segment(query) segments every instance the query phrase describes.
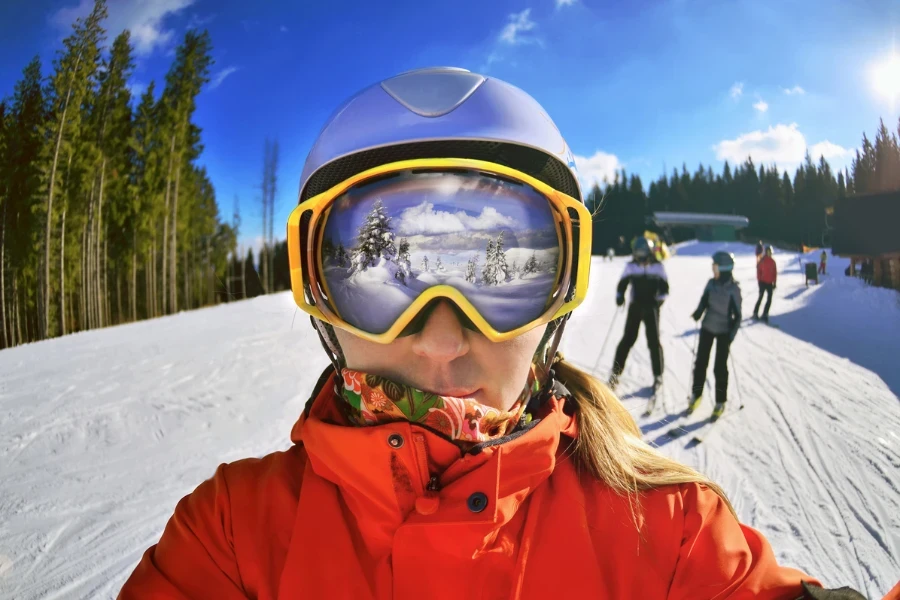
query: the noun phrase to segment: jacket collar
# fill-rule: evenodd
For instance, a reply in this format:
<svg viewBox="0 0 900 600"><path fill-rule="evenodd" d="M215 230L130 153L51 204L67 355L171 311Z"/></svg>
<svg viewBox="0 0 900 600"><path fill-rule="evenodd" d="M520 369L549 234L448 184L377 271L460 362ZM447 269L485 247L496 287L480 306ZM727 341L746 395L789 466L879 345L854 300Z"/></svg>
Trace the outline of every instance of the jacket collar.
<svg viewBox="0 0 900 600"><path fill-rule="evenodd" d="M522 501L553 472L557 460L577 434L572 400L553 396L547 400L537 422L529 428L493 442L479 445L464 453L449 440L414 423L397 422L365 427L343 426L332 376L327 380L292 430L291 440L304 446L313 472L338 488L362 528L368 523L388 536L405 520L469 523L493 523L495 527L509 521ZM487 507L480 512L472 511L469 501L478 492L487 497ZM423 496L442 508L429 513L419 507ZM439 491L428 491L429 478L437 476Z"/></svg>

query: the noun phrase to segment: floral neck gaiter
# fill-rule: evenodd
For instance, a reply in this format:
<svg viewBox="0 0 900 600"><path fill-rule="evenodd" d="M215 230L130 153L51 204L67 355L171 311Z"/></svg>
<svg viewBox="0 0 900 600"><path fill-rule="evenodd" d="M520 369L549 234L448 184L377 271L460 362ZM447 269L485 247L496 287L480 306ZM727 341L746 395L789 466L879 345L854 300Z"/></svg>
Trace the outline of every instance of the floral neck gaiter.
<svg viewBox="0 0 900 600"><path fill-rule="evenodd" d="M404 420L422 425L440 433L457 442L478 443L489 441L508 435L516 428L523 416L528 422L532 417L524 412L531 396L538 391L533 367L527 385L522 394L508 411L502 411L482 404L472 399L443 396L425 392L382 377L344 368L342 372L343 384L341 395L346 402L345 413L352 424L358 426L368 426Z"/></svg>

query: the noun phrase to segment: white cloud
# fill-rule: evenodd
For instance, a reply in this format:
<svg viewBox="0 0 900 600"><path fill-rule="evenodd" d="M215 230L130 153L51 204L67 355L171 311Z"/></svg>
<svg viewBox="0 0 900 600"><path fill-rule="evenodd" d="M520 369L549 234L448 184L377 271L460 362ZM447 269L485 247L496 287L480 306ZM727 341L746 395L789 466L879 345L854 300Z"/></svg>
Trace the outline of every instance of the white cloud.
<svg viewBox="0 0 900 600"><path fill-rule="evenodd" d="M133 97L139 100L140 96L147 90L147 84L135 81L131 83L127 86Z"/></svg>
<svg viewBox="0 0 900 600"><path fill-rule="evenodd" d="M804 89L798 85L793 86L795 87L789 89L787 88L783 88L784 93L787 95L803 95L806 93Z"/></svg>
<svg viewBox="0 0 900 600"><path fill-rule="evenodd" d="M405 209L398 217L399 222L398 233L406 235L439 234L494 230L503 227L514 228L516 224L515 219L501 214L495 207L484 207L479 215L472 216L463 211L452 212L435 210L433 203L426 201L417 206Z"/></svg>
<svg viewBox="0 0 900 600"><path fill-rule="evenodd" d="M529 17L531 8L527 8L519 13L514 13L508 16L509 23L505 26L500 35L500 40L506 43L513 45L525 43L530 43L536 41L535 39L521 34L526 34L535 29L536 25Z"/></svg>
<svg viewBox="0 0 900 600"><path fill-rule="evenodd" d="M844 148L827 140L813 145L808 149L813 160L818 160L822 155L827 160L838 158L847 158L853 155L854 151L851 149Z"/></svg>
<svg viewBox="0 0 900 600"><path fill-rule="evenodd" d="M620 170L624 166L615 155L600 151L596 151L590 158L577 155L574 156L577 171L584 192L586 195L595 184L602 187L605 179L611 182L614 180L616 171Z"/></svg>
<svg viewBox="0 0 900 600"><path fill-rule="evenodd" d="M211 77L211 82L209 88L210 90L215 89L221 85L228 76L229 76L240 69L234 66L223 69Z"/></svg>
<svg viewBox="0 0 900 600"><path fill-rule="evenodd" d="M768 103L761 99L759 99L754 105L753 103L753 108L762 113L766 112L769 107Z"/></svg>
<svg viewBox="0 0 900 600"><path fill-rule="evenodd" d="M556 7L558 8L566 6L572 6L577 1L575 0L556 0Z"/></svg>
<svg viewBox="0 0 900 600"><path fill-rule="evenodd" d="M286 26L282 25L280 27L280 31L284 33L284 32L288 32L288 28Z"/></svg>
<svg viewBox="0 0 900 600"><path fill-rule="evenodd" d="M158 47L164 47L175 34L171 29L165 29L163 21L170 15L176 14L195 2L194 0L110 0L108 7L108 19L103 23L111 39L127 28L131 33L131 40L136 56L148 56ZM50 18L51 23L66 32L70 31L73 23L78 18L88 16L93 6L93 0L81 0L76 7L66 7L59 10Z"/></svg>
<svg viewBox="0 0 900 600"><path fill-rule="evenodd" d="M724 140L713 146L719 160L727 160L733 163L743 163L750 156L756 164L775 164L782 170L793 170L804 161L808 149L813 160L817 160L819 156L824 155L826 159L846 158L852 152L826 140L808 147L805 136L800 132L796 123L788 125L780 124L770 127L765 131L758 130L744 134L733 140Z"/></svg>
<svg viewBox="0 0 900 600"><path fill-rule="evenodd" d="M743 92L744 82L736 82L730 89L730 96L736 100L742 96Z"/></svg>

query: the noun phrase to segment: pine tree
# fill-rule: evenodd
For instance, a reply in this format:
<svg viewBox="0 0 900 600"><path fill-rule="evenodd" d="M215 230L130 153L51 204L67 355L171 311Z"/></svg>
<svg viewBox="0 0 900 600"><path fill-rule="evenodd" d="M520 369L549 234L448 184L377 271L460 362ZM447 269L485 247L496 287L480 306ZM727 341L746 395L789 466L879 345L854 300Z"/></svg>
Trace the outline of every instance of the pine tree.
<svg viewBox="0 0 900 600"><path fill-rule="evenodd" d="M496 240L494 245L495 259L495 263L496 283L508 282L511 278L510 270L507 264L506 258L503 246L503 240L504 232L501 231Z"/></svg>
<svg viewBox="0 0 900 600"><path fill-rule="evenodd" d="M55 72L51 79L52 116L49 121L46 153L48 165L47 196L45 214L44 254L42 274L39 322L40 337L45 338L52 336L54 329L50 320L51 300L51 285L50 281L52 236L54 217L53 201L60 184L58 171L60 158L65 156L64 142L69 143L77 137L81 121L81 107L91 88L91 81L99 69L100 47L104 34L101 24L107 13L105 0L96 0L93 9L86 18L77 20L73 27L73 33L63 41L65 49L55 62Z"/></svg>
<svg viewBox="0 0 900 600"><path fill-rule="evenodd" d="M436 271L439 272L444 272L445 270L444 266L443 265L440 256L438 256L436 260L435 267Z"/></svg>
<svg viewBox="0 0 900 600"><path fill-rule="evenodd" d="M346 267L350 261L350 257L347 252L342 242L340 242L335 252L335 260L339 267Z"/></svg>
<svg viewBox="0 0 900 600"><path fill-rule="evenodd" d="M486 250L486 255L485 264L482 270L482 281L484 285L494 285L497 283L496 274L496 255L493 240L489 240Z"/></svg>
<svg viewBox="0 0 900 600"><path fill-rule="evenodd" d="M165 180L165 208L163 224L163 257L162 272L163 312L177 311L177 299L176 274L179 188L182 170L188 171L187 156L190 151L190 139L195 133L190 120L196 108L196 98L204 84L209 81L209 70L213 63L211 41L207 32L200 33L189 29L176 51L175 60L166 76L166 86L160 100L168 155Z"/></svg>
<svg viewBox="0 0 900 600"><path fill-rule="evenodd" d="M330 238L326 238L322 244L322 249L323 259L329 259L334 260L336 257L336 248L334 244Z"/></svg>
<svg viewBox="0 0 900 600"><path fill-rule="evenodd" d="M412 272L410 256L410 244L406 238L401 238L398 249L397 260L398 269L395 274L395 278L405 285Z"/></svg>
<svg viewBox="0 0 900 600"><path fill-rule="evenodd" d="M382 257L388 260L392 259L396 253L396 247L394 243L394 235L391 223L392 218L387 215L381 200L379 199L374 204L364 222L358 229L357 245L352 258L353 266L352 273L362 271L375 264Z"/></svg>
<svg viewBox="0 0 900 600"><path fill-rule="evenodd" d="M475 255L468 260L466 268L466 273L465 280L470 283L476 283L476 273L478 257Z"/></svg>
<svg viewBox="0 0 900 600"><path fill-rule="evenodd" d="M877 191L878 187L878 182L876 178L876 156L875 149L864 132L863 136L862 153L857 149L856 156L852 164L852 178L854 182L854 189L857 194L862 194Z"/></svg>
<svg viewBox="0 0 900 600"><path fill-rule="evenodd" d="M421 264L422 271L424 272L428 272L429 268L429 261L427 255L424 255Z"/></svg>
<svg viewBox="0 0 900 600"><path fill-rule="evenodd" d="M525 264L523 270L523 274L532 274L538 272L538 263L536 257L536 253L535 251Z"/></svg>
<svg viewBox="0 0 900 600"><path fill-rule="evenodd" d="M36 315L40 308L36 292L39 283L41 229L44 224L40 218L40 208L43 198L43 134L48 116L48 104L41 83L41 64L36 56L24 69L22 79L16 83L8 117L7 159L0 166L4 174L6 198L1 216L4 232L6 271L4 281L10 292L6 297L9 327L7 333L10 346L36 339L22 333L28 329L22 325L28 322L31 314Z"/></svg>

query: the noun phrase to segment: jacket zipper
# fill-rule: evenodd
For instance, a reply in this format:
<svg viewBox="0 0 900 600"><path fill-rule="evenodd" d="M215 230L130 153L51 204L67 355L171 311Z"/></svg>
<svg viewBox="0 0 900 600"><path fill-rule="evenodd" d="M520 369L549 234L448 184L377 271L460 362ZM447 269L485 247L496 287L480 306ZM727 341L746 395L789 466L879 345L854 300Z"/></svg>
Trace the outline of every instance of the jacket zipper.
<svg viewBox="0 0 900 600"><path fill-rule="evenodd" d="M420 475L427 495L432 495L441 489L438 477L430 474L428 466L427 443L423 434L417 433L414 436L414 442L416 446L416 451Z"/></svg>

